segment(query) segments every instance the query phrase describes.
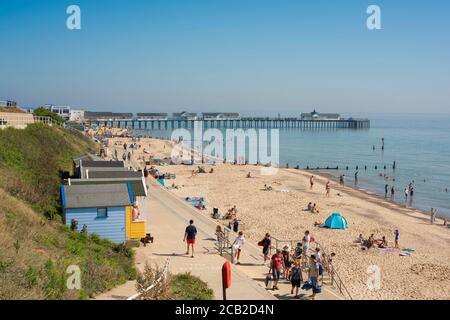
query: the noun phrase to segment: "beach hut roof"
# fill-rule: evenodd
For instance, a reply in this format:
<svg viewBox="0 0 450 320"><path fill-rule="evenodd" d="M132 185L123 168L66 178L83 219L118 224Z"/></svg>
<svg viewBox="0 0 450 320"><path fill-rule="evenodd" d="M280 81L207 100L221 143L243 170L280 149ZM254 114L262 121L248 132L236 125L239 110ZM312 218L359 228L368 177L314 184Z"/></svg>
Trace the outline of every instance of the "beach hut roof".
<svg viewBox="0 0 450 320"><path fill-rule="evenodd" d="M131 171L127 170L103 170L103 167L102 170L89 170L88 174L89 178L89 179L100 178L115 178L113 179L122 178L140 178L143 176L142 172Z"/></svg>
<svg viewBox="0 0 450 320"><path fill-rule="evenodd" d="M139 196L147 196L147 188L143 177L139 177L135 178L104 178L82 179L71 179L69 185L87 185L98 184L96 185L103 184L125 184L130 183L132 192L134 196L138 197Z"/></svg>
<svg viewBox="0 0 450 320"><path fill-rule="evenodd" d="M348 224L345 218L338 212L334 212L331 216L327 218L327 219L323 225L320 226L323 227L324 227L332 229L344 229L348 228Z"/></svg>
<svg viewBox="0 0 450 320"><path fill-rule="evenodd" d="M61 185L62 204L64 209L87 208L112 207L123 207L132 205L133 201L133 196L130 184L95 184L91 185Z"/></svg>
<svg viewBox="0 0 450 320"><path fill-rule="evenodd" d="M83 167L98 168L117 168L124 167L124 162L122 161L96 161L82 160L82 165Z"/></svg>

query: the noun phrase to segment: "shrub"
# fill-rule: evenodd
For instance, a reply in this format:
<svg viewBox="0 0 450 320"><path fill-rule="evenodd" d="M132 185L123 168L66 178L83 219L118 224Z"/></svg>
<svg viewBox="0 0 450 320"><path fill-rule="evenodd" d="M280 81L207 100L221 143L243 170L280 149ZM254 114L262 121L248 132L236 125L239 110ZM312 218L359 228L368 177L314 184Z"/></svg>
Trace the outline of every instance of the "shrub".
<svg viewBox="0 0 450 320"><path fill-rule="evenodd" d="M38 107L40 108L35 109L33 113L36 116L49 117L59 124L63 124L64 123L64 119L57 114L53 112L52 112L47 109L43 107Z"/></svg>

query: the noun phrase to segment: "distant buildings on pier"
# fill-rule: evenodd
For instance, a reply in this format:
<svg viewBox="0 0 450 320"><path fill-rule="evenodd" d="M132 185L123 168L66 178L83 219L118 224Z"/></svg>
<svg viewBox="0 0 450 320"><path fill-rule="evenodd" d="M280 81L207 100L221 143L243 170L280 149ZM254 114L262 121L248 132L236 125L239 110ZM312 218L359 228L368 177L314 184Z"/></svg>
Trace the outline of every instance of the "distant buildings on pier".
<svg viewBox="0 0 450 320"><path fill-rule="evenodd" d="M332 113L318 113L314 108L313 112L307 113L302 113L301 116L301 120L307 120L309 121L314 120L341 120L341 118L340 114Z"/></svg>

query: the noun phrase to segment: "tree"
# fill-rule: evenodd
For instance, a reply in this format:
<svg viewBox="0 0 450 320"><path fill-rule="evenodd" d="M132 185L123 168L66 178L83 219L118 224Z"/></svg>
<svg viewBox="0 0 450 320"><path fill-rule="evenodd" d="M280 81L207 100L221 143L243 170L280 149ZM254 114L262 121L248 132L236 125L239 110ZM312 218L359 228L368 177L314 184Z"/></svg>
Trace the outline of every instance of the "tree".
<svg viewBox="0 0 450 320"><path fill-rule="evenodd" d="M52 119L56 122L61 124L64 123L64 119L61 117L56 113L52 112L49 110L43 107L38 107L38 108L34 110L33 114L36 116L48 117Z"/></svg>

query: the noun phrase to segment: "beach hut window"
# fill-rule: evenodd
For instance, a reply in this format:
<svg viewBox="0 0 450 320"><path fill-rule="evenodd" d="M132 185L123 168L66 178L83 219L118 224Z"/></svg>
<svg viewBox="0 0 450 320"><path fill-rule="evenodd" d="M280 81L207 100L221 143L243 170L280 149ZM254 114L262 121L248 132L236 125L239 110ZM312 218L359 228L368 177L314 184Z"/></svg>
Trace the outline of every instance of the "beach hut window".
<svg viewBox="0 0 450 320"><path fill-rule="evenodd" d="M107 218L108 216L108 212L107 208L98 208L97 211L97 218Z"/></svg>

